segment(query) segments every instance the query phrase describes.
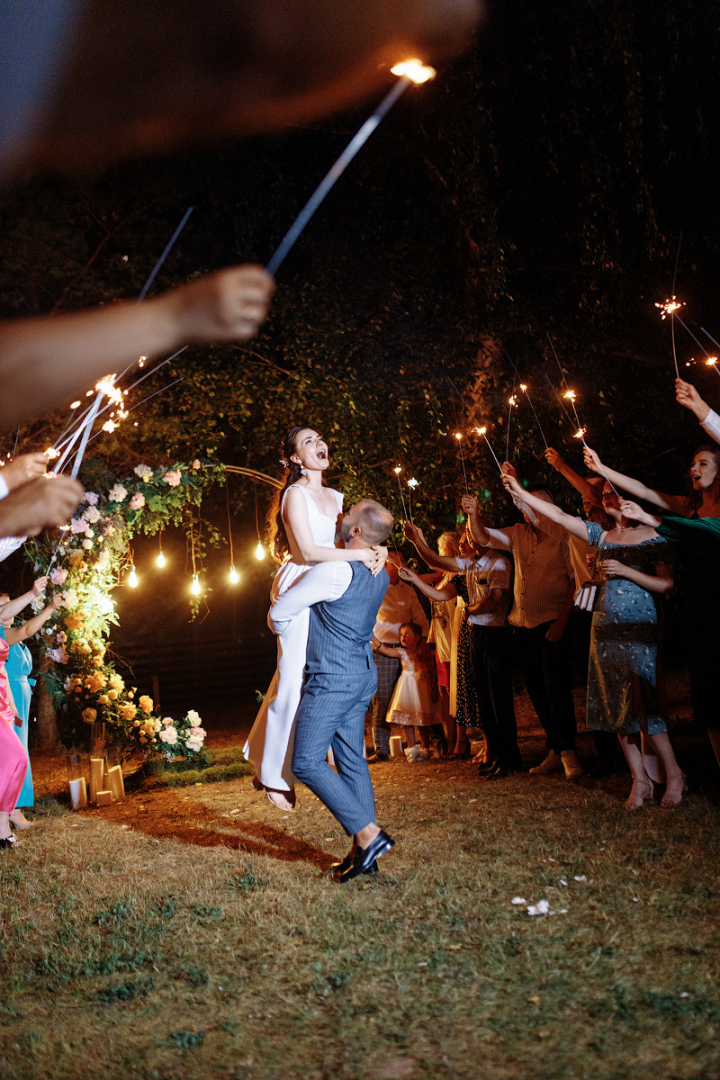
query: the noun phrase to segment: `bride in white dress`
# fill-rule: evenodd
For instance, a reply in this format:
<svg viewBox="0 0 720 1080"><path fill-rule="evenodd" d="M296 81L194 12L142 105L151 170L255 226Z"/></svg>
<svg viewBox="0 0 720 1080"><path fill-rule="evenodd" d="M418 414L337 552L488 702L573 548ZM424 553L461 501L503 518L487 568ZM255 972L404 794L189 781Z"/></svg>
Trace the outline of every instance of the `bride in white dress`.
<svg viewBox="0 0 720 1080"><path fill-rule="evenodd" d="M329 464L328 448L321 436L312 428L295 427L285 437L282 463L287 470L284 488L279 493L269 513L271 550L281 564L271 587L271 602L284 593L315 563L334 560L361 561L375 574L383 567L387 553L387 548L347 549L335 547L342 511L343 494L323 486L322 475ZM255 766L254 787L265 790L269 800L280 809L293 810L295 801L294 778L291 767L294 741L294 718L300 701L310 613L307 608L277 638L278 660L276 671L244 748L244 757Z"/></svg>

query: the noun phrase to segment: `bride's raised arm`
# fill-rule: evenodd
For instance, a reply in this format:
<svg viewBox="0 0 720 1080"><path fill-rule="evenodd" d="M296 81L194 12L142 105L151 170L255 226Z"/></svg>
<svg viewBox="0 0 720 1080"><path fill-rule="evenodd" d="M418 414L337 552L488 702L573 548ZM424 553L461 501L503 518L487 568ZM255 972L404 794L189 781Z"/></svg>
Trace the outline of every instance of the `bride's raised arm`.
<svg viewBox="0 0 720 1080"><path fill-rule="evenodd" d="M380 546L353 549L321 546L315 543L311 528L305 496L300 491L289 487L285 496L282 511L282 515L288 536L292 539L302 561L310 565L321 562L340 561L361 561L376 575L383 568L387 555L387 548Z"/></svg>

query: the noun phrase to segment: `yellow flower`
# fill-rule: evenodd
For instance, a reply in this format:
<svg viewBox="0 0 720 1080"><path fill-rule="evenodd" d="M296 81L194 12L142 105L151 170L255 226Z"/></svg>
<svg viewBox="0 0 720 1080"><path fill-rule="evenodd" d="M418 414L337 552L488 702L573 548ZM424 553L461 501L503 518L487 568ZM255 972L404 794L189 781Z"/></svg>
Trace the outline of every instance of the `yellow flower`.
<svg viewBox="0 0 720 1080"><path fill-rule="evenodd" d="M140 721L136 719L133 722L133 727L140 727Z"/></svg>
<svg viewBox="0 0 720 1080"><path fill-rule="evenodd" d="M94 656L92 659L92 663L95 667L99 667L102 666L103 661L101 656Z"/></svg>
<svg viewBox="0 0 720 1080"><path fill-rule="evenodd" d="M78 629L82 624L84 620L84 615L80 611L66 615L65 620L64 620L66 628L72 631Z"/></svg>
<svg viewBox="0 0 720 1080"><path fill-rule="evenodd" d="M87 723L91 723L95 721L97 717L97 710L90 708L86 708L82 713L82 719Z"/></svg>
<svg viewBox="0 0 720 1080"><path fill-rule="evenodd" d="M104 705L108 704L109 699L107 695L100 695L98 698L98 702L100 705Z"/></svg>
<svg viewBox="0 0 720 1080"><path fill-rule="evenodd" d="M108 690L108 698L112 701L117 700L118 696L118 691L114 689Z"/></svg>
<svg viewBox="0 0 720 1080"><path fill-rule="evenodd" d="M150 714L153 710L153 700L147 695L142 695L139 699L138 705L146 714Z"/></svg>
<svg viewBox="0 0 720 1080"><path fill-rule="evenodd" d="M95 693L104 687L106 683L105 677L101 673L97 672L85 678L85 687L92 692Z"/></svg>
<svg viewBox="0 0 720 1080"><path fill-rule="evenodd" d="M132 721L135 717L137 711L135 706L131 702L126 702L119 707L118 711L121 718L127 721Z"/></svg>
<svg viewBox="0 0 720 1080"><path fill-rule="evenodd" d="M111 686L114 690L119 691L124 690L124 681L120 675L116 673L110 674L109 681Z"/></svg>

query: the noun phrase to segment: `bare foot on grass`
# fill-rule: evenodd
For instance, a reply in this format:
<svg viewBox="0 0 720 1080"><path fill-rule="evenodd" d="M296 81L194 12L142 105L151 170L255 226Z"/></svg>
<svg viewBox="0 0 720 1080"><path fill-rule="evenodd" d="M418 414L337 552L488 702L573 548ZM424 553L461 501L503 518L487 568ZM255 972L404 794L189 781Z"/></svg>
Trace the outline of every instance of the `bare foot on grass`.
<svg viewBox="0 0 720 1080"><path fill-rule="evenodd" d="M683 796L687 791L687 781L684 773L680 772L675 776L668 778L665 792L660 802L660 806L664 808L671 808L681 804Z"/></svg>
<svg viewBox="0 0 720 1080"><path fill-rule="evenodd" d="M627 810L634 811L641 809L645 800L653 798L654 790L654 783L649 777L644 780L634 780L630 793L624 805Z"/></svg>

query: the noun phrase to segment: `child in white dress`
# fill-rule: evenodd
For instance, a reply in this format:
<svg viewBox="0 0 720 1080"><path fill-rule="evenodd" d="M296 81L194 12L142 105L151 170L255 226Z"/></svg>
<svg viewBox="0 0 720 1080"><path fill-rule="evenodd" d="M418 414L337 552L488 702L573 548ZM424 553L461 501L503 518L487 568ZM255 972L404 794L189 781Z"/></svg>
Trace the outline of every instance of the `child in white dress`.
<svg viewBox="0 0 720 1080"><path fill-rule="evenodd" d="M426 644L422 642L422 628L416 624L409 621L400 627L400 647L394 648L378 643L377 651L401 660L402 669L388 707L387 718L388 723L401 725L404 729L408 747L415 746L416 729L423 749L430 749L430 729L441 722L441 710L437 686L437 678L431 653Z"/></svg>

